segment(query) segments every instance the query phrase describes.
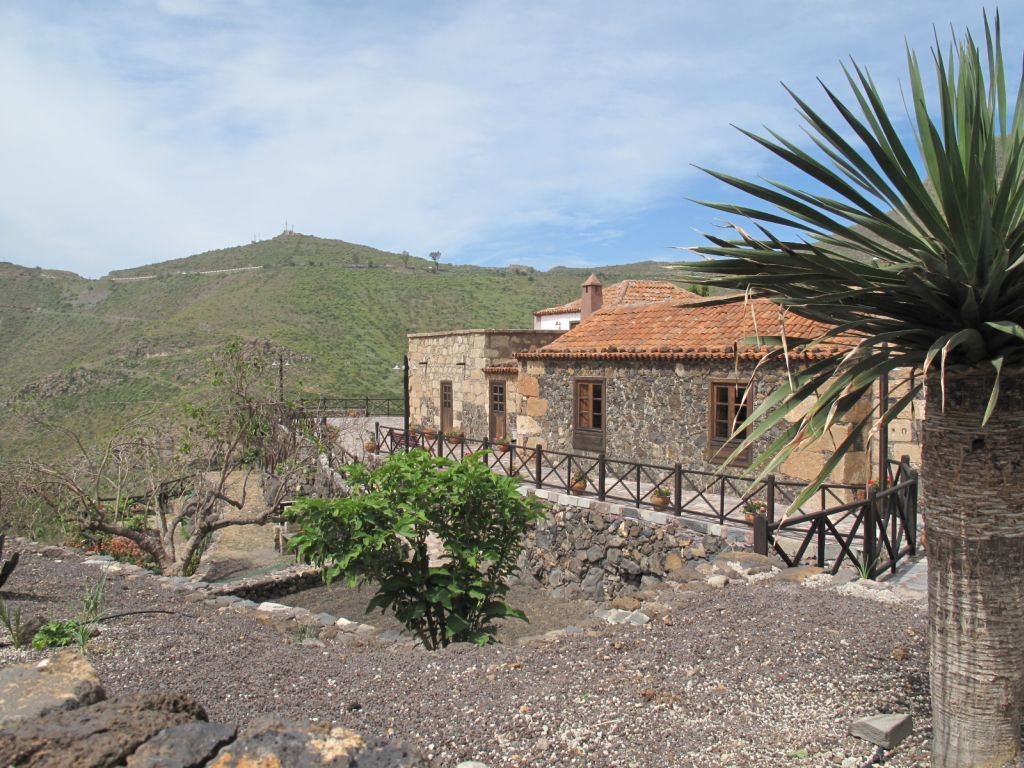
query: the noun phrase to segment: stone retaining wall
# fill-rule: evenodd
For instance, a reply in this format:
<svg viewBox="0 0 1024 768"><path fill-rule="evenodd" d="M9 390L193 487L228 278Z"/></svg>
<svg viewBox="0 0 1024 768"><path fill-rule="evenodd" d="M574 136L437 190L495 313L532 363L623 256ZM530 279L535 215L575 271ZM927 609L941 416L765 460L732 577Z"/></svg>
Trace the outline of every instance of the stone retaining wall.
<svg viewBox="0 0 1024 768"><path fill-rule="evenodd" d="M322 586L321 572L319 568L302 565L297 565L269 573L228 583L210 585L206 590L208 594L216 596L234 596L256 602L260 602L312 588Z"/></svg>
<svg viewBox="0 0 1024 768"><path fill-rule="evenodd" d="M592 599L601 600L630 592L663 580L686 582L701 574L696 570L703 564L710 570L710 559L723 549L751 550L749 530L722 526L700 520L681 519L671 515L568 495L542 489L531 492L550 504L549 514L529 531L519 563L520 580L550 589L567 596L580 592Z"/></svg>
<svg viewBox="0 0 1024 768"><path fill-rule="evenodd" d="M401 643L414 647L419 643L415 638L403 637L397 630L385 630L324 612L315 614L307 609L283 605L267 599L322 585L319 570L308 566L294 566L260 576L225 584L213 584L191 577L171 577L155 574L139 566L117 562L108 556L90 556L81 563L100 567L107 572L124 574L127 579L145 578L154 580L163 588L182 594L183 602L200 602L223 611L245 613L272 626L283 634L304 635L303 643L321 646L331 644L340 647L362 647L367 645ZM18 539L19 549L39 551L43 556L58 557L70 556L75 551L61 547L42 547L30 541Z"/></svg>

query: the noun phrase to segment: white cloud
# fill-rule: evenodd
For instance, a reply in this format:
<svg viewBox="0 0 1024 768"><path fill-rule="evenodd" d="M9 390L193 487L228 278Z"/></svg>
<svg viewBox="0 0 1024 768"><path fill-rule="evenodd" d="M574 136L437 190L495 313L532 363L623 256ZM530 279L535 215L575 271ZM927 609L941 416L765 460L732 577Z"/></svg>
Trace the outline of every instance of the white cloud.
<svg viewBox="0 0 1024 768"><path fill-rule="evenodd" d="M91 274L275 234L287 217L302 231L420 253L438 248L459 260L486 261L518 254L538 231L578 233L579 247L621 239L621 222L674 199L707 194L694 162L745 174L761 171L768 158L726 126L731 122L756 129L764 122L794 136L796 121L778 80L813 93L815 74L840 82L836 61L851 52L871 66L879 83L893 83L902 70L902 37L927 48L931 29L920 20L977 24L976 14L955 4L835 2L743 3L497 3L350 7L339 4L272 4L159 0L148 13L133 5L108 7L102 15L26 5L19 11L0 11L0 71L4 72L5 121L0 121L0 215L9 233L0 247L0 259L67 267ZM676 242L690 231L683 211ZM898 89L889 87L886 96L898 104Z"/></svg>

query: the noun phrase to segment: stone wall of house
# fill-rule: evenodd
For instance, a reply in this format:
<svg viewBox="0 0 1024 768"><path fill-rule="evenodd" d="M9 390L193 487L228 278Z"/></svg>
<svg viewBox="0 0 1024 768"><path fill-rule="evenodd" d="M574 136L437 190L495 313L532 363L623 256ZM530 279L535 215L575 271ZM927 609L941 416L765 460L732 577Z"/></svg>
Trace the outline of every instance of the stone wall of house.
<svg viewBox="0 0 1024 768"><path fill-rule="evenodd" d="M507 420L510 437L516 434L516 405L519 401L515 373L485 374L483 368L494 366L515 366L514 353L541 347L558 337L561 332L525 330L470 330L436 333L409 334L410 396L410 423L418 426L437 429L440 425L440 387L442 381L451 381L453 390L453 429L461 430L470 438L484 438L489 434L489 380L498 377L507 381Z"/></svg>
<svg viewBox="0 0 1024 768"><path fill-rule="evenodd" d="M889 457L897 460L905 455L910 457L912 466L919 468L921 460L921 437L923 421L925 416L925 394L922 389L911 402L889 425ZM922 377L920 372L909 369L899 369L890 374L889 396L890 404L894 403L907 394L913 385L921 383ZM878 447L878 438L871 438L869 447L873 466L877 465Z"/></svg>
<svg viewBox="0 0 1024 768"><path fill-rule="evenodd" d="M685 361L681 362L530 360L522 364L518 385L519 396L518 443L562 451L584 453L573 449L573 381L578 378L597 377L605 380L605 455L611 458L666 465L680 463L686 468L716 471L720 465L708 461L707 452L711 382L718 380L747 380L753 369L753 363L742 363L738 367L729 361ZM847 424L837 424L830 437L796 453L782 466L779 476L801 480L814 478L834 446L847 435ZM834 482L865 482L869 470L868 454L862 445L852 451L832 475ZM785 368L781 365L761 367L754 381L753 404L757 405L785 381ZM764 436L755 447L755 452L765 447L782 431L781 427ZM742 468L735 465L731 472L742 472Z"/></svg>
<svg viewBox="0 0 1024 768"><path fill-rule="evenodd" d="M588 498L569 497L550 491L536 491L536 495L550 503L547 516L533 525L527 534L519 564L519 578L569 596L579 591L591 599L600 600L624 594L663 580L682 582L702 580L711 572L710 559L724 549L750 551L750 532L692 520L688 521L666 514L626 508Z"/></svg>

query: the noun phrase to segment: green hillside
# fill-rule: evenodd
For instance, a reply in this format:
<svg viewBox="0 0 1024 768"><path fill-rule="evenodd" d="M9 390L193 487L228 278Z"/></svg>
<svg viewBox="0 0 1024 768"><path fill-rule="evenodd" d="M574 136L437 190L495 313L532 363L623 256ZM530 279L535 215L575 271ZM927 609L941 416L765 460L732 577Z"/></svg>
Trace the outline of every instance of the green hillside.
<svg viewBox="0 0 1024 768"><path fill-rule="evenodd" d="M32 396L62 420L96 437L118 420L175 405L198 383L206 380L208 359L234 337L265 339L285 351L285 396L381 394L400 394L402 374L391 369L403 357L406 333L439 329L532 327L532 310L572 300L591 269L556 268L547 272L441 264L435 273L432 262L344 242L286 233L273 239L115 273L95 281L66 272L26 268L0 262L0 460L42 448L59 451L13 417L10 404ZM596 270L606 283L628 278L669 278L663 264L646 262Z"/></svg>

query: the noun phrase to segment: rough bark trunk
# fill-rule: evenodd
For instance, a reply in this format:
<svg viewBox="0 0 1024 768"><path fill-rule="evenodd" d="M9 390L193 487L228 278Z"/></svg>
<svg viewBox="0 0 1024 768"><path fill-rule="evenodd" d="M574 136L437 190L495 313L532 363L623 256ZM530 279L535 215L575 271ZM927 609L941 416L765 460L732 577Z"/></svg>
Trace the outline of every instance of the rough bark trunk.
<svg viewBox="0 0 1024 768"><path fill-rule="evenodd" d="M923 433L922 486L928 541L930 633L930 680L933 725L932 764L935 768L976 768L1001 765L1019 753L1022 694L1024 690L1024 371L1003 372L998 408L984 429L981 422L994 377L988 373L947 374L945 411L937 376L929 378L926 416Z"/></svg>

